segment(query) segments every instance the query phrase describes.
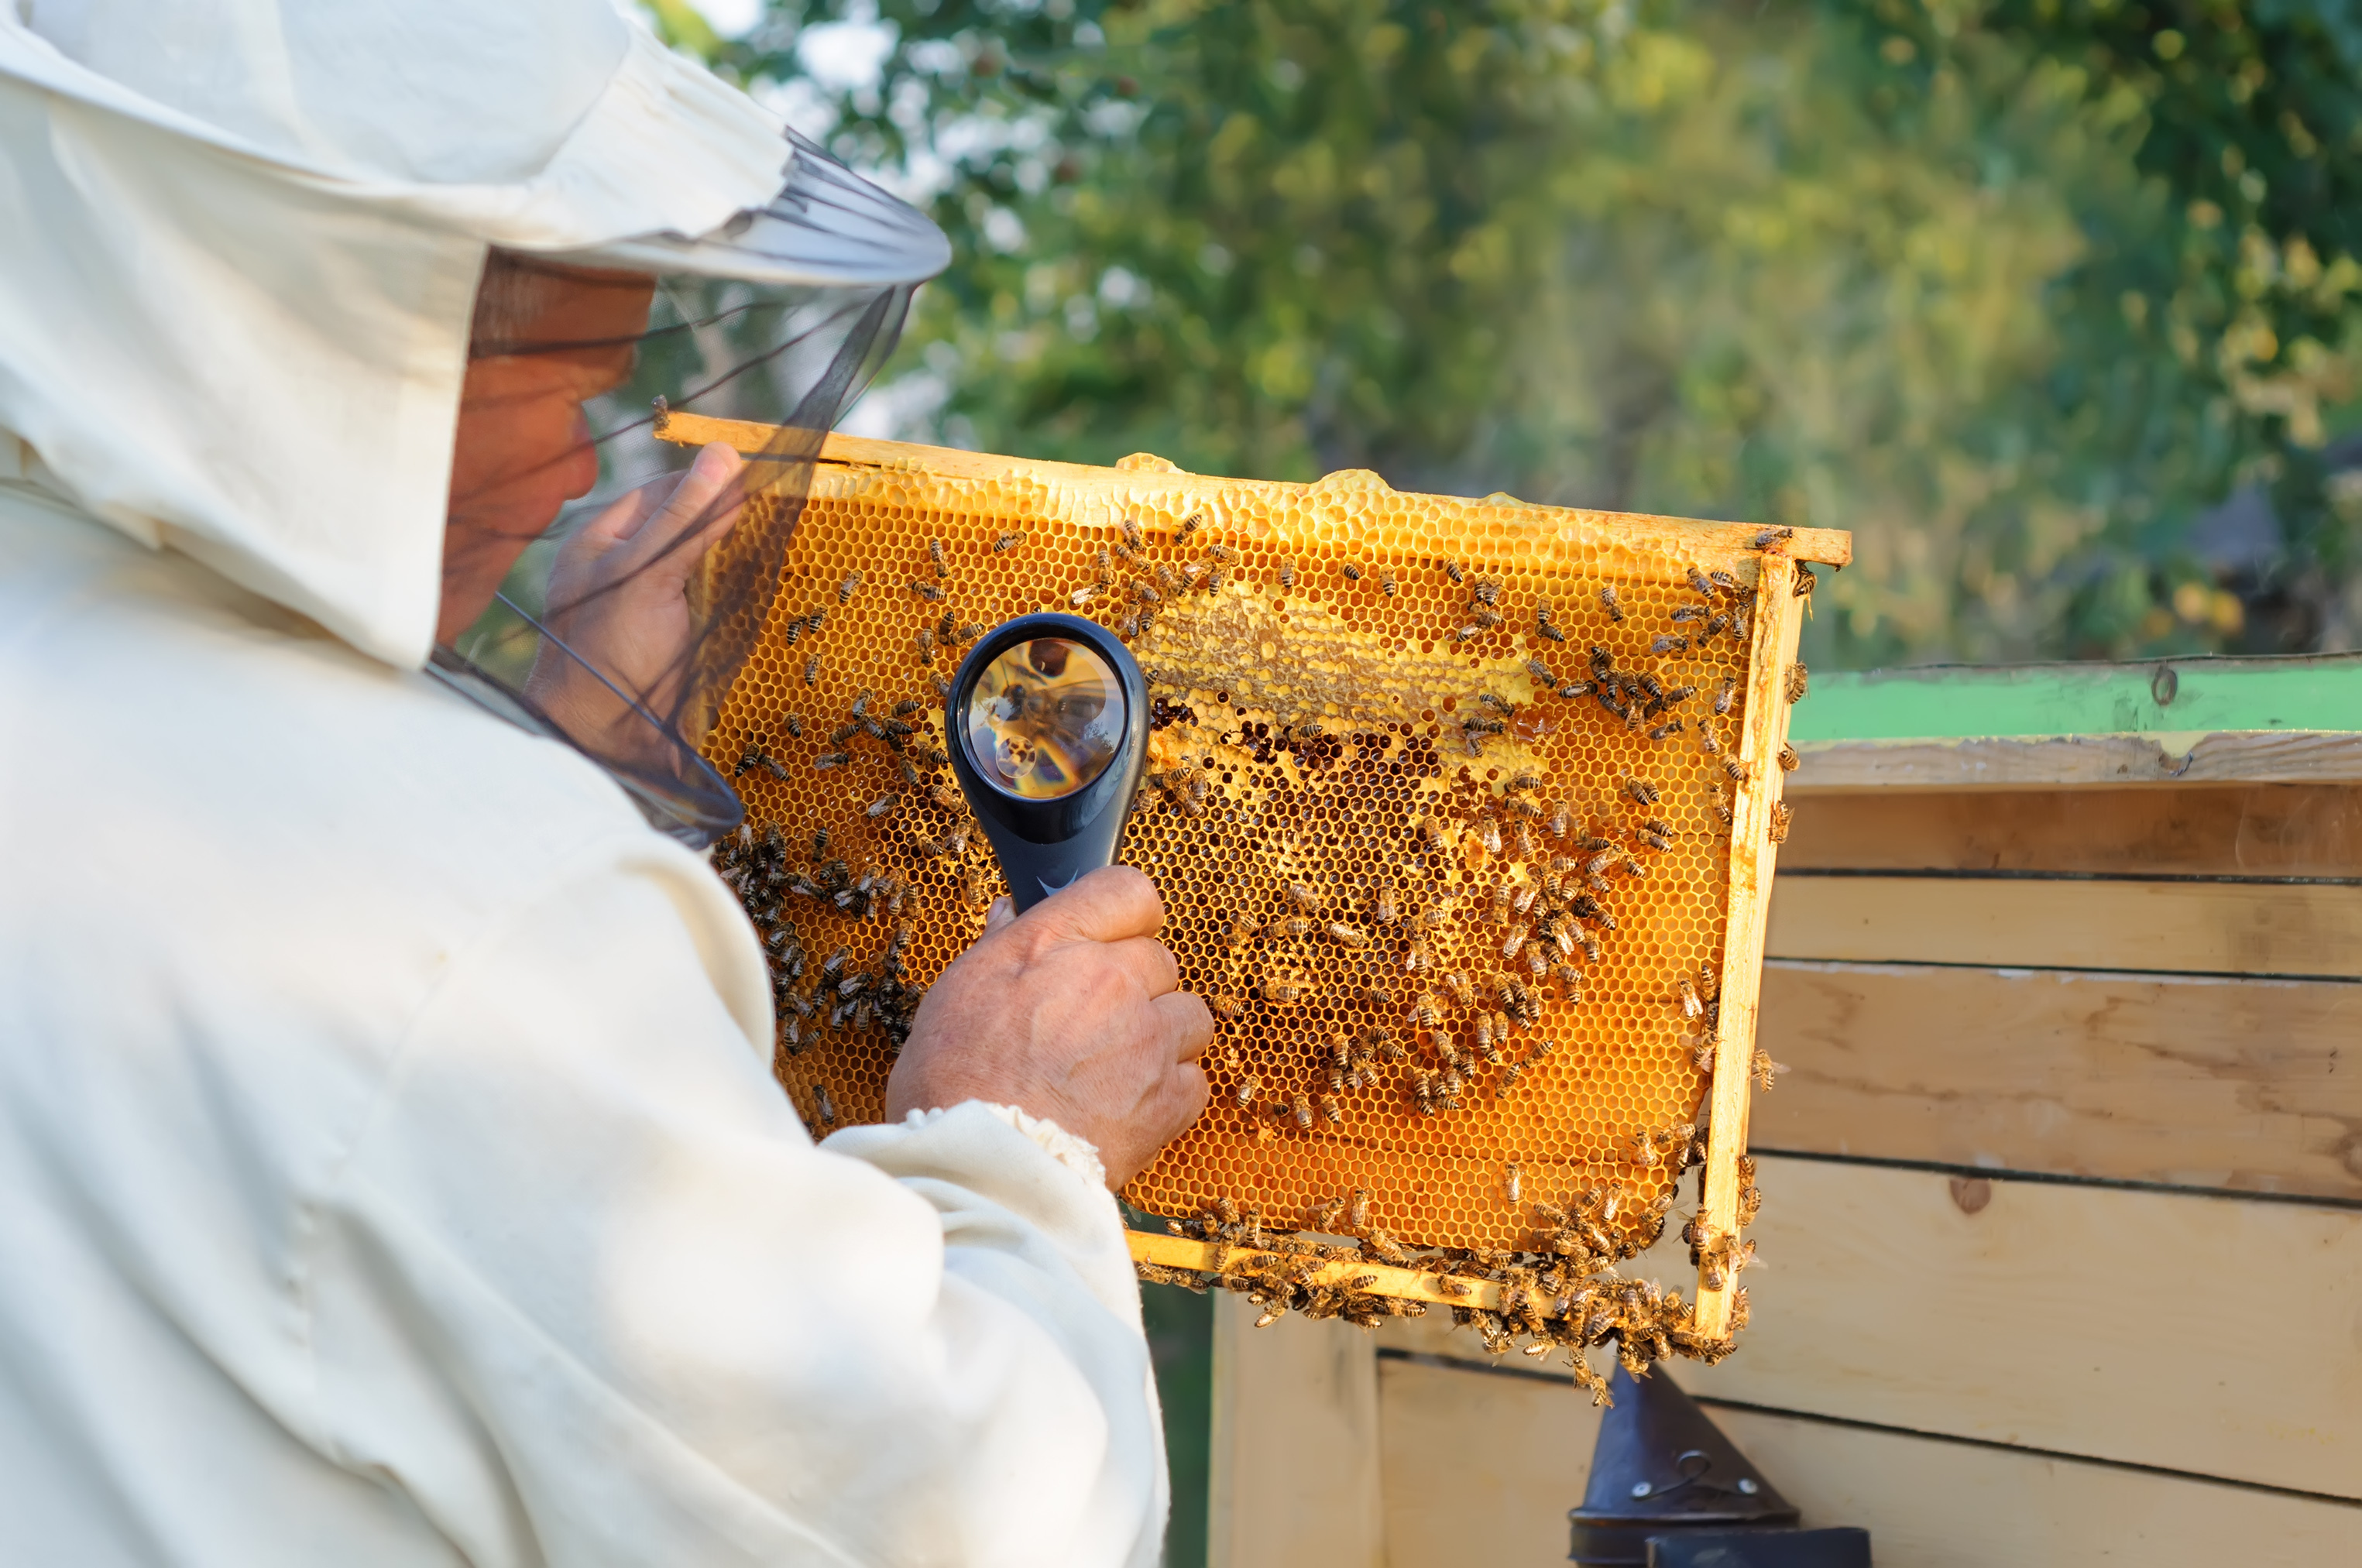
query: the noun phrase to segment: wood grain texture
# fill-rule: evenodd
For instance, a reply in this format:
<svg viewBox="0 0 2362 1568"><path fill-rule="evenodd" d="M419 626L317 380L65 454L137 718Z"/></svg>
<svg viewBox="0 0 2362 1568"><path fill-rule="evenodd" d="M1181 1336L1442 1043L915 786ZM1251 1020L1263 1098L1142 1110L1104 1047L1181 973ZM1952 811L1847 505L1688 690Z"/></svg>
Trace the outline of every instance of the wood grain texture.
<svg viewBox="0 0 2362 1568"><path fill-rule="evenodd" d="M2362 984L1779 961L1765 966L1761 1041L1789 1071L1753 1104L1752 1143L1763 1147L2362 1200Z"/></svg>
<svg viewBox="0 0 2362 1568"><path fill-rule="evenodd" d="M1711 1416L1812 1525L1868 1528L1878 1568L2082 1568L2100 1563L2138 1564L2142 1568L2319 1568L2362 1559L2362 1509L2330 1502L2284 1496L2173 1477L1721 1408L1708 1408Z"/></svg>
<svg viewBox="0 0 2362 1568"><path fill-rule="evenodd" d="M1785 671L1795 657L1804 613L1792 593L1796 570L1793 561L1768 557L1763 563L1744 700L1743 723L1734 751L1746 774L1733 790L1727 933L1719 986L1717 1055L1709 1093L1711 1132L1703 1177L1702 1223L1710 1238L1737 1234L1739 1189L1737 1161L1747 1145L1750 1077L1768 905L1776 869L1776 849L1769 830L1784 776L1775 758L1784 743L1792 707L1783 694ZM1710 1259L1698 1269L1694 1298L1697 1332L1708 1340L1729 1334L1731 1294L1727 1275L1708 1288Z"/></svg>
<svg viewBox="0 0 2362 1568"><path fill-rule="evenodd" d="M1791 959L2083 968L2106 970L2362 977L2362 887L2309 884L1790 875L1778 880L1772 900L1766 956Z"/></svg>
<svg viewBox="0 0 2362 1568"><path fill-rule="evenodd" d="M2193 1479L1712 1405L1707 1413L1814 1525L1868 1528L1881 1568L2081 1568L2097 1562L2139 1562L2145 1568L2305 1568L2352 1561L2362 1534L2362 1507L2274 1495ZM1452 1367L1385 1360L1378 1364L1387 1562L1399 1565L1455 1562L1545 1563L1564 1556L1567 1510L1582 1499L1601 1413L1570 1389Z"/></svg>
<svg viewBox="0 0 2362 1568"><path fill-rule="evenodd" d="M1385 1531L1390 1564L1546 1564L1564 1561L1569 1542L1567 1511L1582 1501L1600 1417L1588 1399L1566 1386L1389 1359L1378 1362Z"/></svg>
<svg viewBox="0 0 2362 1568"><path fill-rule="evenodd" d="M2290 1205L1994 1179L1971 1214L1939 1174L1766 1156L1761 1157L1764 1208L1753 1231L1766 1266L1748 1273L1753 1318L1736 1354L1716 1367L1679 1369L1692 1391L1773 1407L2351 1497L2362 1497L2362 1212Z"/></svg>
<svg viewBox="0 0 2362 1568"><path fill-rule="evenodd" d="M2030 790L2023 792L1874 792L1799 801L1779 861L1783 870L2012 871L2249 877L2362 878L2362 789L2327 786L2260 785L2170 789Z"/></svg>
<svg viewBox="0 0 2362 1568"><path fill-rule="evenodd" d="M2260 731L2066 735L1916 741L1827 740L1798 744L1803 764L1791 786L1794 792L1814 794L1877 790L2012 790L2064 786L2186 785L2246 782L2321 783L2362 782L2362 734L2336 731Z"/></svg>
<svg viewBox="0 0 2362 1568"><path fill-rule="evenodd" d="M1340 1322L1311 1322L1291 1316L1260 1331L1251 1327L1258 1311L1241 1296L1223 1291L1216 1295L1209 1548L1209 1568L1299 1568L1310 1562L1343 1568L1381 1568L1385 1562L1376 1372L1369 1337Z"/></svg>

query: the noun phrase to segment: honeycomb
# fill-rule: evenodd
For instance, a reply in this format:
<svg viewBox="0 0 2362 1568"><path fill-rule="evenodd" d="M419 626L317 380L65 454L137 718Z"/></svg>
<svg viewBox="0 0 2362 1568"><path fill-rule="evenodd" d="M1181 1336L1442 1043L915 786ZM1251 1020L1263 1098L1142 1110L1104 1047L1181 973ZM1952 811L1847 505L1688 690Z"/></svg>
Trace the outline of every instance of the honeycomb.
<svg viewBox="0 0 2362 1568"><path fill-rule="evenodd" d="M1734 889L1766 886L1786 708L1774 662L1793 657L1804 559L1845 561L1845 536L1401 493L1364 472L1299 485L1193 477L1146 456L1104 470L832 437L761 625L734 629L754 649L718 707L705 750L746 801L738 876L773 955L781 1026L777 1074L812 1131L880 1118L887 1077L925 984L976 937L1001 879L946 767L944 699L964 648L995 624L1043 608L1089 615L1124 637L1148 677L1153 707L1147 777L1120 856L1155 879L1183 982L1216 1011L1209 1109L1123 1195L1152 1216L1247 1208L1275 1230L1344 1232L1341 1213L1405 1246L1533 1252L1547 1245L1547 1212L1613 1186L1619 1255L1655 1230L1694 1143L1727 1173L1741 1147L1761 931L1760 896L1734 928ZM758 447L767 431L673 414L660 435ZM1698 1130L1710 1087L1723 1113Z"/></svg>

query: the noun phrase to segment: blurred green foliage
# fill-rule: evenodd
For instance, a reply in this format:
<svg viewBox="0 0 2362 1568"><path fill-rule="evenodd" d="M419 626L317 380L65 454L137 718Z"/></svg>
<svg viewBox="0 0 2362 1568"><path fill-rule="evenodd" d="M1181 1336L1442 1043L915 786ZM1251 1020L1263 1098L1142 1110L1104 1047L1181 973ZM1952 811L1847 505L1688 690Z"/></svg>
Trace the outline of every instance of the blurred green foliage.
<svg viewBox="0 0 2362 1568"><path fill-rule="evenodd" d="M1512 0L1455 5L1336 0L968 3L965 0L778 0L764 24L734 41L658 22L738 80L828 116L840 155L919 189L955 238L959 260L923 300L895 371L940 394L914 435L1001 451L1099 462L1149 449L1196 470L1294 479L1367 466L1400 487L1852 529L1858 564L1824 585L1807 653L1828 665L2354 645L2362 489L2323 455L2362 414L2362 0ZM2279 531L2208 559L2192 524L2240 483L2269 488ZM814 72L815 44L853 26L883 54L876 72Z"/></svg>

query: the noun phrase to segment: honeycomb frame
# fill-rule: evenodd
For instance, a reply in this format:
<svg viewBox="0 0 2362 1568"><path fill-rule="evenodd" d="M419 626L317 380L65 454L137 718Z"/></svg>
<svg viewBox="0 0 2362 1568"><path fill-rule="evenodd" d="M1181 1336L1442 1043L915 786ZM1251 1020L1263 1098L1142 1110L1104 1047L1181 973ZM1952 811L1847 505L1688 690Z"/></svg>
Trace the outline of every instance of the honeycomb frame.
<svg viewBox="0 0 2362 1568"><path fill-rule="evenodd" d="M761 627L736 628L756 649L717 709L704 752L738 784L752 823L802 848L824 827L844 889L802 882L778 922L801 963L859 977L884 949L911 997L979 932L999 869L948 785L940 684L981 628L1042 608L1089 615L1125 635L1149 679L1154 709L1148 774L1120 857L1157 878L1184 985L1217 1006L1210 1108L1123 1195L1151 1215L1246 1205L1273 1231L1348 1233L1336 1212L1352 1193L1361 1230L1416 1247L1534 1252L1532 1205L1608 1184L1660 1212L1685 1166L1656 1140L1702 1121L1701 1234L1737 1244L1762 942L1805 563L1849 560L1847 535L1407 494L1361 470L1307 485L1193 476L1143 454L1105 469L831 436ZM878 1117L895 1049L890 1018L826 1003L828 987L782 975L778 1077L813 1132ZM1464 1307L1468 1293L1408 1268L1356 1269L1359 1289ZM770 427L668 414L659 437L763 450ZM1727 1342L1736 1275L1702 1261L1694 1325L1704 1341ZM1219 1271L1226 1250L1175 1236L1132 1232L1142 1263ZM1516 944L1527 899L1562 907L1581 894L1598 911ZM1639 675L1676 699L1639 718ZM1591 680L1595 644L1623 687ZM1512 1020L1504 978L1525 989Z"/></svg>

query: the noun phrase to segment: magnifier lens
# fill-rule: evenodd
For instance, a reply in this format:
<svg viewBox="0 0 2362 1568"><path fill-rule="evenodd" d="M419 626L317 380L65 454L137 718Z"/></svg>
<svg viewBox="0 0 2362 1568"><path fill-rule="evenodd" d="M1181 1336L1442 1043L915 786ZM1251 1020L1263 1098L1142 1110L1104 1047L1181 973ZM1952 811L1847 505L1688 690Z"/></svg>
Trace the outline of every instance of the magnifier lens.
<svg viewBox="0 0 2362 1568"><path fill-rule="evenodd" d="M1010 646L984 669L966 698L963 738L971 762L984 778L1008 792L1028 799L1058 800L1087 788L1103 773L1117 754L1127 718L1122 689L1115 671L1087 646L1064 638L1042 638Z"/></svg>

